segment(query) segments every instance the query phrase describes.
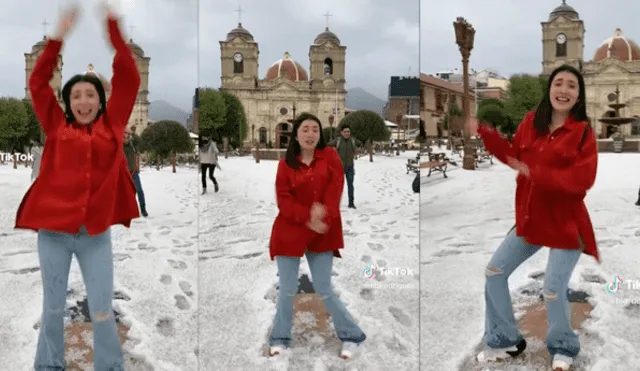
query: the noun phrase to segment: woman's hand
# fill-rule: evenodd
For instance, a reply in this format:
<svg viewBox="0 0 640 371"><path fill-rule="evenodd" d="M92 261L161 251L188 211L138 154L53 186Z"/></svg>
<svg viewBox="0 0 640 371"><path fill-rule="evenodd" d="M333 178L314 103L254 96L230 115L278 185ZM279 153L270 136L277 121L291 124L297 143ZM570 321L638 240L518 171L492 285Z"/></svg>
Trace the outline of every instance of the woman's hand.
<svg viewBox="0 0 640 371"><path fill-rule="evenodd" d="M508 164L509 166L523 175L529 177L530 175L529 166L524 163L514 158L510 157L508 157Z"/></svg>
<svg viewBox="0 0 640 371"><path fill-rule="evenodd" d="M324 234L327 232L328 228L327 224L321 221L321 220L315 219L317 220L312 220L307 223L307 227L313 231L319 234Z"/></svg>
<svg viewBox="0 0 640 371"><path fill-rule="evenodd" d="M63 12L59 21L53 38L57 40L63 40L67 36L70 31L75 25L79 16L80 11L77 6L73 6Z"/></svg>
<svg viewBox="0 0 640 371"><path fill-rule="evenodd" d="M310 220L313 221L321 221L326 215L326 210L325 206L320 203L314 203L311 208L310 213Z"/></svg>

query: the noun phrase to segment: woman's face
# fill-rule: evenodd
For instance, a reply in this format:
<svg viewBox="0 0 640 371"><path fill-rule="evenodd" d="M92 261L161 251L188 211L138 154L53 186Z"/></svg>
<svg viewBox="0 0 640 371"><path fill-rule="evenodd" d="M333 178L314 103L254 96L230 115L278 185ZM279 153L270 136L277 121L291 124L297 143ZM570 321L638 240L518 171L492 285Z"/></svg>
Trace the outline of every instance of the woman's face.
<svg viewBox="0 0 640 371"><path fill-rule="evenodd" d="M563 113L569 112L573 107L577 101L579 96L579 85L577 77L572 73L564 71L558 73L553 80L550 88L549 95L553 109L558 112Z"/></svg>
<svg viewBox="0 0 640 371"><path fill-rule="evenodd" d="M315 149L320 137L320 128L317 122L313 120L308 119L308 120L303 121L298 129L296 137L299 143L302 150L311 150Z"/></svg>
<svg viewBox="0 0 640 371"><path fill-rule="evenodd" d="M70 104L72 112L77 122L83 124L89 124L93 122L97 116L100 106L100 102L98 93L94 86L88 82L81 81L72 86L70 97Z"/></svg>

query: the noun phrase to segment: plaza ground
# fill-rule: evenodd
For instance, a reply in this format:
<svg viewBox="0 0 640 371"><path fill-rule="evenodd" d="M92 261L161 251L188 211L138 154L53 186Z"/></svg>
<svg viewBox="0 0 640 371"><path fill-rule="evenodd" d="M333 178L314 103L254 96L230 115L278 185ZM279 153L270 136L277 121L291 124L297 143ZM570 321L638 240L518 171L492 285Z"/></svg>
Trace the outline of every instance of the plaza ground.
<svg viewBox="0 0 640 371"><path fill-rule="evenodd" d="M181 168L174 175L168 167L160 170L145 168L140 174L146 196L150 218L134 220L129 230L117 225L112 228L113 251L115 263L115 287L114 304L128 371L191 371L196 369L197 317L197 169ZM16 210L30 183L31 170L21 166L15 171L12 164L0 165L0 191L3 203L0 207L0 288L4 298L0 301L0 357L4 370L32 370L42 306L42 288L36 246L36 232L13 230ZM66 314L66 356L70 371L92 371L92 336L84 286L79 268L74 258L71 269Z"/></svg>
<svg viewBox="0 0 640 371"><path fill-rule="evenodd" d="M537 366L517 362L492 368L475 368L467 361L476 350L484 330L484 270L491 256L514 223L515 172L494 159L496 165L483 164L475 171L460 170L461 162L459 156L449 156L457 161L459 167L451 166L446 180L437 172L430 177L422 176L421 211L421 370L466 370L538 371ZM630 281L640 279L637 268L640 264L640 209L635 204L640 183L640 155L600 153L597 181L586 200L594 225L602 262L600 266L591 257L583 256L575 270L570 283L576 325L584 319L579 331L582 349L576 361L577 370L605 371L609 370L632 369L637 365L636 348L640 340L640 291L623 285L616 295L607 292L606 285L612 282L614 275ZM529 327L529 357L544 351L544 331L530 327L540 327L542 305L538 301L549 250L543 249L514 272L509 281L514 305L518 308L521 328ZM541 363L545 371L549 365Z"/></svg>
<svg viewBox="0 0 640 371"><path fill-rule="evenodd" d="M372 163L367 156L356 160L355 193L356 210L347 209L346 186L342 202L345 248L342 252L343 258L334 260L333 284L336 292L368 336L361 356L348 363L339 357L340 344L318 298L304 294L297 297L293 347L283 357L265 358L265 347L275 311L277 276L276 263L269 258L268 245L272 224L277 213L274 187L277 162L263 160L259 165L250 157L222 159L222 170L216 170L216 177L220 185L220 193L210 193L200 198L200 247L199 262L201 303L200 310L200 367L204 370L311 370L418 369L418 201L419 195L412 192L411 185L414 175L405 173L407 158L415 158L416 152L407 152L395 157L376 156ZM410 269L413 274L404 276L388 276L377 274L372 278L363 277L363 269L371 263L379 267ZM308 267L304 258L300 266L300 290L307 292L311 289Z"/></svg>

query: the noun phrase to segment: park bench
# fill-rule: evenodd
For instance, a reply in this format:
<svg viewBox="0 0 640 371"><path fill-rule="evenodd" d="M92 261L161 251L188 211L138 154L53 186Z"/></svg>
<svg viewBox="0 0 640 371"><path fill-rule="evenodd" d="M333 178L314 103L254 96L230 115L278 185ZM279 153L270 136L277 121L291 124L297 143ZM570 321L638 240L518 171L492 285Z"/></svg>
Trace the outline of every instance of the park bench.
<svg viewBox="0 0 640 371"><path fill-rule="evenodd" d="M459 138L452 138L451 141L451 151L452 155L456 154L461 156L463 155L464 147L464 143L463 139Z"/></svg>
<svg viewBox="0 0 640 371"><path fill-rule="evenodd" d="M429 170L427 176L428 177L434 172L441 172L444 178L448 178L446 173L447 167L449 161L448 160L445 153L429 153L428 157L429 159L428 161L421 164L421 168L428 168Z"/></svg>
<svg viewBox="0 0 640 371"><path fill-rule="evenodd" d="M411 172L418 173L420 172L420 159L421 155L419 154L418 154L415 159L407 159L406 170L407 168L407 175Z"/></svg>
<svg viewBox="0 0 640 371"><path fill-rule="evenodd" d="M489 152L486 149L481 141L477 142L476 141L475 151L476 149L475 157L476 161L476 166L486 161L489 161L492 166L493 164L493 155Z"/></svg>

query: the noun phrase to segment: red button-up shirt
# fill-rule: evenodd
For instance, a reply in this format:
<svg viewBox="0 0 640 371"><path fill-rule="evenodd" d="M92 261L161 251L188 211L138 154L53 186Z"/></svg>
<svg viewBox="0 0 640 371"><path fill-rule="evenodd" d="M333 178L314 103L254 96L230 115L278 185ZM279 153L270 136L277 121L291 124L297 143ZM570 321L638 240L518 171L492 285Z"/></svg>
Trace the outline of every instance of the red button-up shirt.
<svg viewBox="0 0 640 371"><path fill-rule="evenodd" d="M563 125L552 132L539 136L532 124L536 113L530 111L519 126L511 143L490 126L480 125L478 131L488 151L501 161L507 163L509 157L518 159L526 164L530 170L530 176L518 175L515 201L516 217L516 233L530 244L562 249L578 249L600 261L594 233L590 217L584 201L587 192L595 182L598 161L597 142L593 130L589 129L584 137L588 122L577 122L570 116Z"/></svg>
<svg viewBox="0 0 640 371"><path fill-rule="evenodd" d="M288 166L284 159L280 160L276 177L276 195L279 212L273 225L270 241L270 256L272 260L277 256L302 257L306 250L317 253L333 251L335 257L340 257L339 249L344 247L343 231L340 210L340 203L344 186L344 169L335 148L327 147L316 151L312 162L308 165L301 163L299 169L294 169ZM315 203L322 203L328 212L323 221L328 224L328 231L324 234L319 234L310 230L306 225L310 218L311 206Z"/></svg>
<svg viewBox="0 0 640 371"><path fill-rule="evenodd" d="M49 40L43 53L39 58L29 80L33 108L46 136L46 143L41 161L39 176L24 197L17 213L16 228L36 230L43 229L59 232L77 233L83 225L91 236L102 233L112 225L119 224L129 227L131 219L139 217L134 185L128 170L122 147L124 132L135 103L140 83L140 76L133 56L119 30L117 21L111 18L108 22L109 35L116 52L113 63L112 94L107 104L106 111L91 125L69 124L49 84L57 64L62 42L57 40Z"/></svg>

